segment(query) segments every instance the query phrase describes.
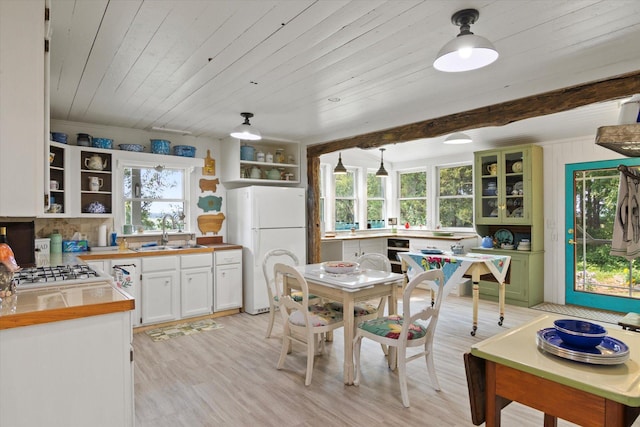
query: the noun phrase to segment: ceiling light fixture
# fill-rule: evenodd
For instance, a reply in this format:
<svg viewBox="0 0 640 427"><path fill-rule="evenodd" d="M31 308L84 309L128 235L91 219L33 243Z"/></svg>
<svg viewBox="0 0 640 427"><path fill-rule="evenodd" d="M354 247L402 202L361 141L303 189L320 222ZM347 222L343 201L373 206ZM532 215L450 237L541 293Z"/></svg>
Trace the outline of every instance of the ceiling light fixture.
<svg viewBox="0 0 640 427"><path fill-rule="evenodd" d="M245 140L261 140L262 138L261 133L256 129L251 126L249 119L255 115L252 113L244 112L240 114L245 118L243 123L235 128L233 130L230 134L230 136L240 139Z"/></svg>
<svg viewBox="0 0 640 427"><path fill-rule="evenodd" d="M475 9L465 9L457 12L451 18L452 23L460 27L460 32L457 37L449 42L439 51L436 59L433 65L438 70L446 72L460 72L478 69L493 63L498 58L499 54L491 42L485 38L474 34L470 30L470 25L475 23L479 17L479 12Z"/></svg>
<svg viewBox="0 0 640 427"><path fill-rule="evenodd" d="M185 130L178 129L174 129L162 127L153 126L151 129L157 131L186 135L190 135L193 133L192 132Z"/></svg>
<svg viewBox="0 0 640 427"><path fill-rule="evenodd" d="M343 164L341 158L341 153L339 153L339 160L335 168L334 169L334 174L339 175L343 175L347 174L347 170L345 166Z"/></svg>
<svg viewBox="0 0 640 427"><path fill-rule="evenodd" d="M376 173L376 177L386 177L388 176L388 172L385 170L383 160L383 153L385 150L385 148L380 148L381 154L381 160L380 167Z"/></svg>
<svg viewBox="0 0 640 427"><path fill-rule="evenodd" d="M458 132L459 133L454 133L448 136L443 142L445 144L462 144L471 143L472 141L471 137L464 133Z"/></svg>

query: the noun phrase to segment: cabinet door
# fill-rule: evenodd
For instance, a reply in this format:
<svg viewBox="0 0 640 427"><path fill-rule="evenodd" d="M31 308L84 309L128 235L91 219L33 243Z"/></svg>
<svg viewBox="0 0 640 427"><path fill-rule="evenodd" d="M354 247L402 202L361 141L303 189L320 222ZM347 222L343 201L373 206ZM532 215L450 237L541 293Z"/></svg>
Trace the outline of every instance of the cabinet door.
<svg viewBox="0 0 640 427"><path fill-rule="evenodd" d="M489 224L498 224L502 222L501 214L500 189L500 182L499 177L502 172L502 165L500 151L487 151L476 154L474 166L475 182L476 205L475 210L476 223Z"/></svg>
<svg viewBox="0 0 640 427"><path fill-rule="evenodd" d="M204 267L202 268L194 268L181 271L181 317L188 317L209 314L212 310L212 277L211 268Z"/></svg>
<svg viewBox="0 0 640 427"><path fill-rule="evenodd" d="M386 240L381 238L376 238L374 239L364 239L360 240L360 252L359 256L370 253L374 253L385 254L385 246Z"/></svg>
<svg viewBox="0 0 640 427"><path fill-rule="evenodd" d="M99 260L96 260L92 261L86 261L86 264L93 269L97 271L105 273L111 276L111 272L107 270L108 266L106 265L109 261Z"/></svg>
<svg viewBox="0 0 640 427"><path fill-rule="evenodd" d="M505 195L501 199L501 213L505 224L525 224L530 223L531 195L531 162L529 154L530 150L526 149L503 150L501 161L501 170L505 172L500 176L501 182L500 192Z"/></svg>
<svg viewBox="0 0 640 427"><path fill-rule="evenodd" d="M141 303L142 317L142 323L147 324L173 320L178 319L180 308L179 300L180 294L178 287L178 276L176 272L166 272L144 273L142 277L142 299Z"/></svg>
<svg viewBox="0 0 640 427"><path fill-rule="evenodd" d="M343 253L342 260L349 261L355 261L360 255L360 244L358 240L352 240L350 241L343 241Z"/></svg>
<svg viewBox="0 0 640 427"><path fill-rule="evenodd" d="M214 307L214 312L242 307L242 264L228 264L224 265L216 266L215 271L215 284Z"/></svg>
<svg viewBox="0 0 640 427"><path fill-rule="evenodd" d="M0 184L0 216L24 217L29 216L35 217L43 212L44 191L45 139L45 101L44 92L45 78L44 27L44 0L39 1L0 1L0 55L2 67L0 74Z"/></svg>

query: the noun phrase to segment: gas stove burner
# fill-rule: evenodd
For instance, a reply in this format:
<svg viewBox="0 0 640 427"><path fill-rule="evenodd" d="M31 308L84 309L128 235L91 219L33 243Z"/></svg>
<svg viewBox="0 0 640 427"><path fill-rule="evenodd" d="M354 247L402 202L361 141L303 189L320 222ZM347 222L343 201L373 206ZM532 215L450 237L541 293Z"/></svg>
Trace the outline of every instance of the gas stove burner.
<svg viewBox="0 0 640 427"><path fill-rule="evenodd" d="M68 265L48 267L25 268L15 273L14 280L17 286L33 284L45 284L51 282L65 282L99 277L99 274L87 265L79 264L75 265Z"/></svg>

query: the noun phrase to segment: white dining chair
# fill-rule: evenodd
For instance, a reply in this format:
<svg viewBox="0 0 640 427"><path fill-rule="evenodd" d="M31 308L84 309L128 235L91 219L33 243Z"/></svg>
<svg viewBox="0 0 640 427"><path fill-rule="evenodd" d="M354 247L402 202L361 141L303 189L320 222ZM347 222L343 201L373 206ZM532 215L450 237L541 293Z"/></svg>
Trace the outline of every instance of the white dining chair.
<svg viewBox="0 0 640 427"><path fill-rule="evenodd" d="M292 252L286 249L275 248L269 251L263 257L262 265L263 273L267 289L269 304L269 320L266 334L266 338L270 338L275 319L276 312L279 308L278 296L274 287L274 280L272 274L269 272L273 271L273 266L277 261L291 265L297 266L299 263L298 257Z"/></svg>
<svg viewBox="0 0 640 427"><path fill-rule="evenodd" d="M309 294L307 281L301 273L292 266L276 263L274 267L274 283L277 294L283 322L283 334L281 354L276 369L282 369L288 353L292 352L292 343L295 342L306 346L307 358L305 385L311 385L314 360L316 353L316 347L320 347L321 352L324 348L324 334L344 326L342 313L333 311L320 304L311 304ZM284 293L284 282L288 279L295 281L295 285L302 293L301 301L294 300L291 295Z"/></svg>
<svg viewBox="0 0 640 427"><path fill-rule="evenodd" d="M442 270L435 269L422 272L411 279L404 289L402 315L395 314L359 323L354 340L355 375L354 384L359 386L361 373L360 362L361 342L363 338L368 338L381 344L396 347L398 374L403 405L408 408L410 404L407 388L406 366L408 362L424 356L431 381L436 391L440 391L440 387L437 378L433 358L433 341L443 295L444 277ZM437 297L433 307L427 306L414 314L411 309L411 296L417 285L426 281L430 283L437 282ZM423 346L422 350L407 357L407 348L417 347Z"/></svg>

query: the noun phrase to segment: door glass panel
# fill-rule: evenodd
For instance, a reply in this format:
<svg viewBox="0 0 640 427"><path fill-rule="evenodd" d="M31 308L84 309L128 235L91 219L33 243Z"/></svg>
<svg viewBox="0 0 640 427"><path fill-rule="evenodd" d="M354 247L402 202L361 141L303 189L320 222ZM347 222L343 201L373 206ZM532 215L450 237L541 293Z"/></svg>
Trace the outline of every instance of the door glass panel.
<svg viewBox="0 0 640 427"><path fill-rule="evenodd" d="M485 218L493 217L497 218L499 213L498 192L498 158L496 154L481 157L481 177L482 195L481 216Z"/></svg>
<svg viewBox="0 0 640 427"><path fill-rule="evenodd" d="M567 284L567 303L582 305L617 311L630 311L632 301L640 298L640 261L636 260L629 261L623 257L610 255L614 221L616 217L619 180L619 173L616 166L574 170L572 175L573 185L572 211L571 223L568 222L567 261L572 261L572 276Z"/></svg>

